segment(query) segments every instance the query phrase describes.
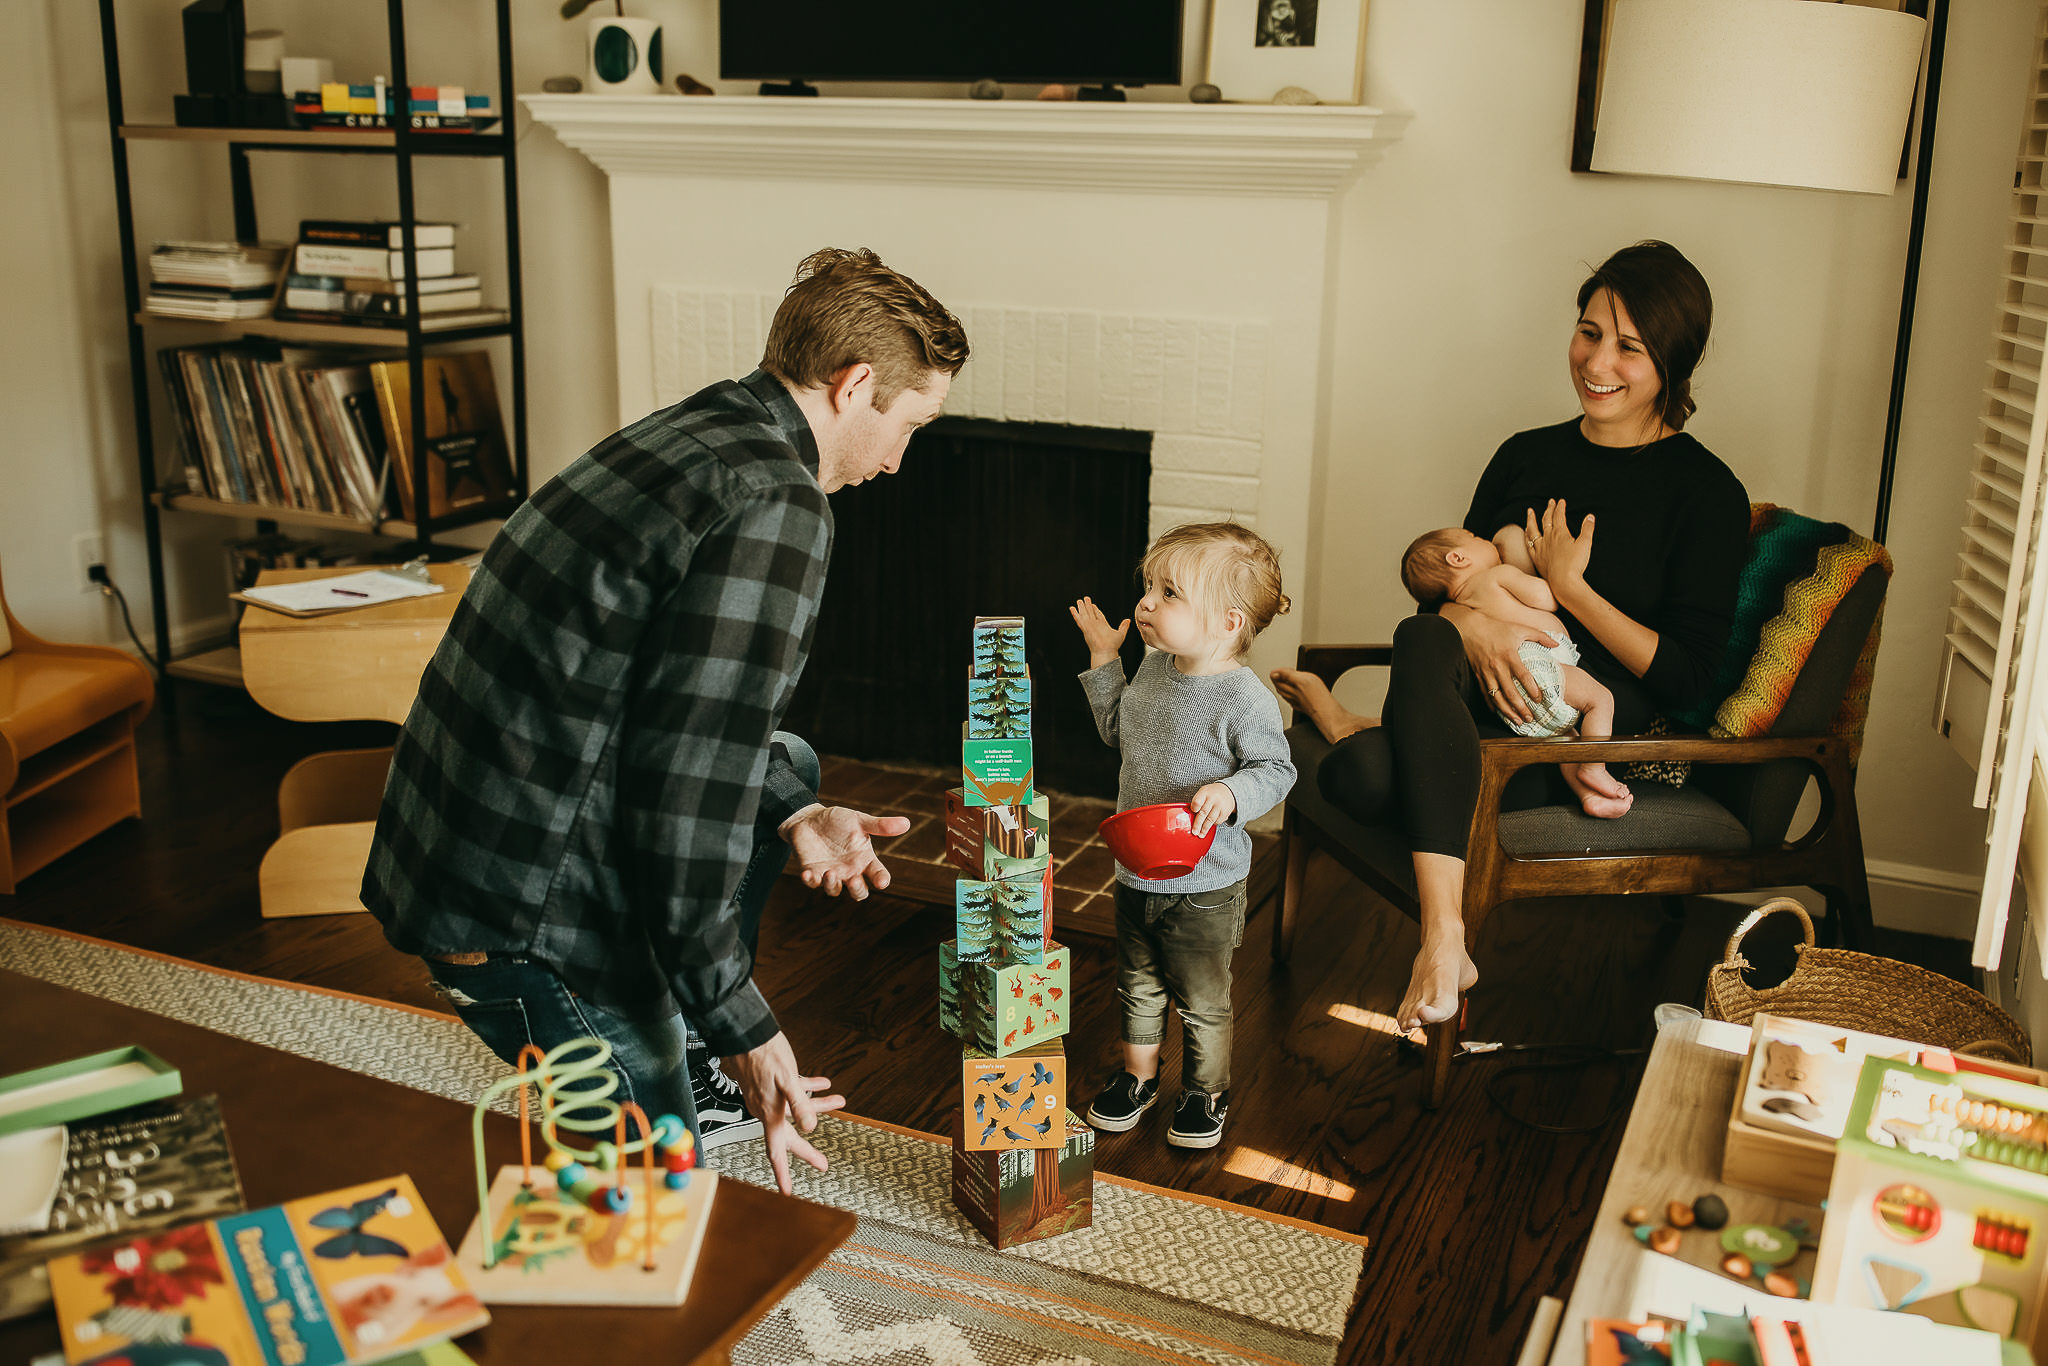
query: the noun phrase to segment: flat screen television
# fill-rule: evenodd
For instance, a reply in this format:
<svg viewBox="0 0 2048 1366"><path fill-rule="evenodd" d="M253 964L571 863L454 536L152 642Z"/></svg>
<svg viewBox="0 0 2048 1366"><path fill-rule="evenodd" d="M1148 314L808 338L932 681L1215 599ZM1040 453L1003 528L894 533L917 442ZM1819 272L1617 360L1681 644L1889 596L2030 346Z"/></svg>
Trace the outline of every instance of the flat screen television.
<svg viewBox="0 0 2048 1366"><path fill-rule="evenodd" d="M720 57L722 78L781 81L970 82L982 79L1024 83L1061 82L1120 85L1179 84L1184 0L872 0L856 7L824 0L720 0Z"/></svg>

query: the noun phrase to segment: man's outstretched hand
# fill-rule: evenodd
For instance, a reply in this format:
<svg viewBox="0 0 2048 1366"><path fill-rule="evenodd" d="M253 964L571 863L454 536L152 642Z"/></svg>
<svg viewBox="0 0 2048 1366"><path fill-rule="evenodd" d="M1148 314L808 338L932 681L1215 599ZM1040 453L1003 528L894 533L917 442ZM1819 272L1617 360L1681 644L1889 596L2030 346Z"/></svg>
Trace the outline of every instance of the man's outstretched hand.
<svg viewBox="0 0 2048 1366"><path fill-rule="evenodd" d="M847 808L813 805L789 819L779 831L795 852L804 884L836 896L843 890L856 901L865 899L871 890L885 890L891 876L874 852L873 839L900 836L908 831L910 823L905 817L876 817Z"/></svg>
<svg viewBox="0 0 2048 1366"><path fill-rule="evenodd" d="M845 1107L845 1097L831 1093L829 1078L803 1076L785 1034L780 1033L750 1052L725 1058L723 1070L739 1084L748 1110L763 1122L763 1139L781 1192L793 1195L789 1156L793 1154L821 1173L828 1168L827 1158L797 1132L813 1132L820 1114Z"/></svg>

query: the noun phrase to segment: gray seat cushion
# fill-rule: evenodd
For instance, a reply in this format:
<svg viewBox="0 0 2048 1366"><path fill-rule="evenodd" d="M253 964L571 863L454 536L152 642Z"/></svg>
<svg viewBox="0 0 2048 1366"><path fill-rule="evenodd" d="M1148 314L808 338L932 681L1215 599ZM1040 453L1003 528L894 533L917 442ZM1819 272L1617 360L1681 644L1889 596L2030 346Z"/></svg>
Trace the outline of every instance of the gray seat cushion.
<svg viewBox="0 0 2048 1366"><path fill-rule="evenodd" d="M1502 847L1515 856L1582 853L1628 854L1670 850L1709 851L1745 850L1751 845L1748 831L1729 809L1695 786L1675 788L1652 782L1634 783L1635 807L1616 821L1587 817L1578 807L1550 806L1501 813L1499 828ZM1316 768L1331 748L1311 726L1300 722L1286 732L1299 777L1287 803L1344 847L1339 859L1357 872L1361 860L1413 890L1413 876L1406 839L1396 827L1362 825L1323 798L1315 780Z"/></svg>

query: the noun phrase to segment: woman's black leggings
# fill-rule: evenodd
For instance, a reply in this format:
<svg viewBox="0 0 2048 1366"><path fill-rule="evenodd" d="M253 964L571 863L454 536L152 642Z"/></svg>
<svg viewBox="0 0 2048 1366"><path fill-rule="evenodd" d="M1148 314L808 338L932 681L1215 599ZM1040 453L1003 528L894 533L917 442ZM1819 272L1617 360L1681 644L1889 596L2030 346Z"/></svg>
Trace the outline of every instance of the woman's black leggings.
<svg viewBox="0 0 2048 1366"><path fill-rule="evenodd" d="M1320 764L1315 778L1324 797L1364 825L1402 825L1414 851L1464 858L1479 787L1481 738L1513 735L1487 704L1454 625L1439 615L1419 613L1401 622L1394 635L1391 677L1380 726L1360 731L1339 742ZM1554 765L1523 768L1510 779L1503 793L1503 810L1577 802ZM1616 696L1616 735L1638 734L1648 730L1656 710L1633 676L1619 680L1597 674Z"/></svg>

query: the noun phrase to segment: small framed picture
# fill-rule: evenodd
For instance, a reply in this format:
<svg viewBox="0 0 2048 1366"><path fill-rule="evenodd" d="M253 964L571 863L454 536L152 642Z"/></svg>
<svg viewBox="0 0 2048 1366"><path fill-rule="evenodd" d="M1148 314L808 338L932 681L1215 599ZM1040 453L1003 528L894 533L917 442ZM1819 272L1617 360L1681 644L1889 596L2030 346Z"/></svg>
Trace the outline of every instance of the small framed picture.
<svg viewBox="0 0 2048 1366"><path fill-rule="evenodd" d="M1283 87L1298 86L1313 92L1323 104L1356 104L1362 100L1363 48L1367 0L1213 0L1206 80L1219 87L1226 102L1266 103Z"/></svg>

